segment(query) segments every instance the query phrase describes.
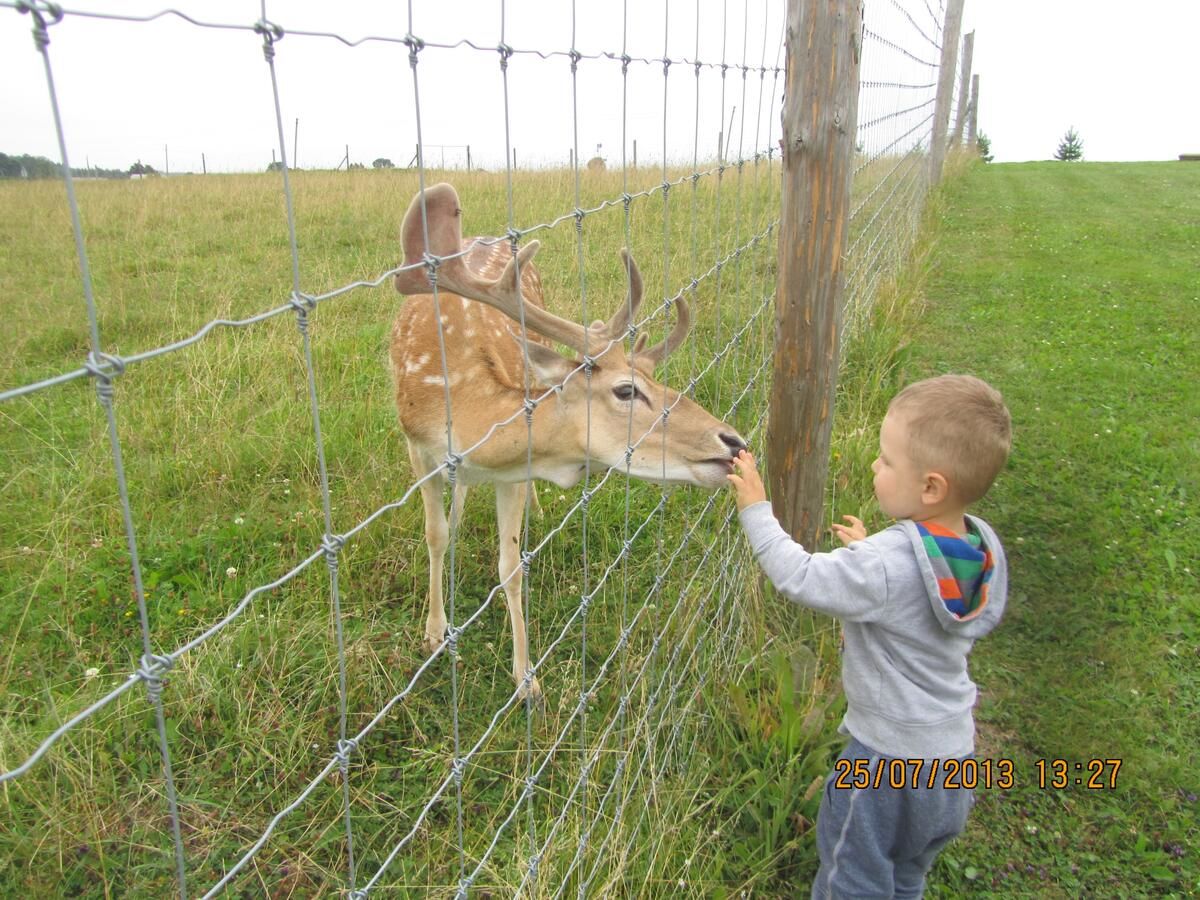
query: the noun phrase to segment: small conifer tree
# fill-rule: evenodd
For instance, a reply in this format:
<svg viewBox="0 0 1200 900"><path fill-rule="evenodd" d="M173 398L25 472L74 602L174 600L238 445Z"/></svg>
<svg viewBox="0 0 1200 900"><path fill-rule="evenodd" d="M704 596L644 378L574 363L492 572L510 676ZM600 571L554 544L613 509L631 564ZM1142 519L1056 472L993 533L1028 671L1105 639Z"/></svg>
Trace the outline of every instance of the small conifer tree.
<svg viewBox="0 0 1200 900"><path fill-rule="evenodd" d="M1083 144L1073 126L1067 132L1058 146L1054 158L1060 161L1077 161L1083 159Z"/></svg>
<svg viewBox="0 0 1200 900"><path fill-rule="evenodd" d="M990 148L990 139L983 132L979 132L976 139L977 150L983 162L989 163L994 160Z"/></svg>

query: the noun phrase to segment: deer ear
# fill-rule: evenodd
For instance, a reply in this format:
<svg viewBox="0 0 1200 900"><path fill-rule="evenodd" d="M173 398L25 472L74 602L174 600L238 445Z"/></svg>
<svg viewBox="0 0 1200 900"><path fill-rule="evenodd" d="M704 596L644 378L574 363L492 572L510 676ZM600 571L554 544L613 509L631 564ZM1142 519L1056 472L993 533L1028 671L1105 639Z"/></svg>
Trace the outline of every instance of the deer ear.
<svg viewBox="0 0 1200 900"><path fill-rule="evenodd" d="M541 344L530 341L526 344L526 348L533 376L537 383L546 388L558 386L576 369L577 365L564 357L554 350Z"/></svg>
<svg viewBox="0 0 1200 900"><path fill-rule="evenodd" d="M459 252L462 245L461 214L458 195L452 185L444 182L428 188L414 197L403 219L400 238L404 256L402 267L423 263L426 252L435 256L448 256ZM427 293L430 288L426 271L422 265L394 275L394 287L402 294Z"/></svg>

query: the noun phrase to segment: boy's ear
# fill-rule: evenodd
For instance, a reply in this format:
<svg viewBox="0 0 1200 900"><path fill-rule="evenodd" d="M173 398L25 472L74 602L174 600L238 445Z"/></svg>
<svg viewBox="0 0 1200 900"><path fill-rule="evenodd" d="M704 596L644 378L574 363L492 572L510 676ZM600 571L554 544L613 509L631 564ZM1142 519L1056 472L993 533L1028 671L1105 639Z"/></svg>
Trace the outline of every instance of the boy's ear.
<svg viewBox="0 0 1200 900"><path fill-rule="evenodd" d="M950 490L947 478L939 472L927 472L924 478L921 500L925 505L938 505L948 498Z"/></svg>

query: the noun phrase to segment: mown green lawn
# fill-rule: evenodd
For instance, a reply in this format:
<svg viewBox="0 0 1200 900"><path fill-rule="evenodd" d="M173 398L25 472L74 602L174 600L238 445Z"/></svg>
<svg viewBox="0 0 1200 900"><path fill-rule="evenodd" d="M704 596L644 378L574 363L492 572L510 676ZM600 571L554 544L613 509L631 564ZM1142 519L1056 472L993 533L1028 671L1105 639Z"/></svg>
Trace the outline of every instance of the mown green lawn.
<svg viewBox="0 0 1200 900"><path fill-rule="evenodd" d="M973 673L981 688L979 758L1012 758L1018 780L1013 790L982 790L967 833L946 851L930 877L930 896L1189 896L1200 890L1200 754L1200 591L1196 588L1200 558L1200 431L1200 167L1177 163L1099 164L979 165L946 189L944 215L926 286L928 308L904 353L901 381L945 371L970 371L993 382L1005 395L1014 418L1015 448L1009 468L980 509L1007 543L1012 590L1005 622L972 654ZM1074 782L1093 759L1121 759L1115 787L1091 790ZM1065 759L1071 768L1066 789L1038 788L1035 760Z"/></svg>

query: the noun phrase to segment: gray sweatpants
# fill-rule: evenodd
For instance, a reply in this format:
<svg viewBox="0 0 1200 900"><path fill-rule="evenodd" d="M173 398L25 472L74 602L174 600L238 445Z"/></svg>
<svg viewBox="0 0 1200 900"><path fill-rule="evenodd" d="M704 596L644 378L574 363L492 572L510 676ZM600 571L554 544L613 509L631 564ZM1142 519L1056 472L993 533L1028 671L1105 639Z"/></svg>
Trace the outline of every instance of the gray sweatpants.
<svg viewBox="0 0 1200 900"><path fill-rule="evenodd" d="M845 898L917 898L923 895L925 875L940 850L963 829L974 800L973 790L945 788L940 777L935 778L932 790L927 787L928 761L919 773L919 787L890 788L888 758L853 738L838 758L849 761L864 760L859 770L869 773L873 780L878 765L885 766L879 787L836 787L837 775L846 775L845 763L828 777L817 821L817 837L820 865L812 890L813 900Z"/></svg>

